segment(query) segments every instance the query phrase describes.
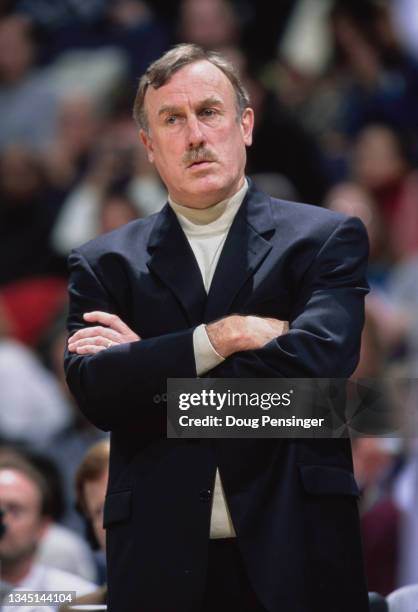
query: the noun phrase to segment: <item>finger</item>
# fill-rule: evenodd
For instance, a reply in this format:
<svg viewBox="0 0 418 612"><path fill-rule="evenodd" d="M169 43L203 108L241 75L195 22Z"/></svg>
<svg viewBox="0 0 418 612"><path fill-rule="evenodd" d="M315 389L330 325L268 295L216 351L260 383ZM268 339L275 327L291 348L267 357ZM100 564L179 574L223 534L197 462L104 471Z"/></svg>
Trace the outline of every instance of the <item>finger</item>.
<svg viewBox="0 0 418 612"><path fill-rule="evenodd" d="M101 351L106 350L106 347L93 345L87 345L85 346L79 347L74 350L70 351L81 355L90 354L95 354Z"/></svg>
<svg viewBox="0 0 418 612"><path fill-rule="evenodd" d="M125 334L132 331L117 315L104 312L100 311L91 311L93 312L84 313L83 317L86 321L93 322L98 322L108 326L121 334Z"/></svg>
<svg viewBox="0 0 418 612"><path fill-rule="evenodd" d="M119 334L113 330L109 328L100 326L95 327L87 327L79 330L69 338L68 343L73 342L78 340L84 338L99 336L105 337L116 342L119 338Z"/></svg>
<svg viewBox="0 0 418 612"><path fill-rule="evenodd" d="M113 344L117 344L114 341L106 337L100 336L85 338L77 340L76 342L72 342L68 345L70 350L81 347L90 345L101 346L108 348Z"/></svg>

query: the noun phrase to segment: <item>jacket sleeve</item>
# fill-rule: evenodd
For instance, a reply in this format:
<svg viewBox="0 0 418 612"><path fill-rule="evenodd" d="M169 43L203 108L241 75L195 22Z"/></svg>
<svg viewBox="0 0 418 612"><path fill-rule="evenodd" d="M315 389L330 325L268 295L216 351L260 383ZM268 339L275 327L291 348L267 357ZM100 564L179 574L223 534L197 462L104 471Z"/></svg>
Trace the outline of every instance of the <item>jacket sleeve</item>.
<svg viewBox="0 0 418 612"><path fill-rule="evenodd" d="M366 276L368 252L368 242L366 230L358 218L347 218L340 222L319 250L302 279L291 315L289 332L271 341L261 349L236 353L208 373L209 377L223 378L276 377L299 378L345 378L350 376L358 363L362 328L364 323L364 298L368 291Z"/></svg>
<svg viewBox="0 0 418 612"><path fill-rule="evenodd" d="M79 355L66 350L64 363L68 386L75 397L84 415L100 429L111 430L134 423L153 428L164 420L162 396L166 393L166 384L168 376L181 378L196 377L196 371L193 347L193 335L194 327L186 330L121 345L117 345L93 355ZM70 279L69 284L69 306L68 327L69 335L86 326L82 313L97 310L118 314L120 310L87 260L80 252L73 251L69 258Z"/></svg>

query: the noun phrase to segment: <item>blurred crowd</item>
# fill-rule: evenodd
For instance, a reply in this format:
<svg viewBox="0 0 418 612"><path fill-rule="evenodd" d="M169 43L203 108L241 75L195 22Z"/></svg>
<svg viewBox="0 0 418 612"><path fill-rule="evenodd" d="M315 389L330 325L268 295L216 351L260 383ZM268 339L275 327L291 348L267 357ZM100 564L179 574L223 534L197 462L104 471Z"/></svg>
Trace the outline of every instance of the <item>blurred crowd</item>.
<svg viewBox="0 0 418 612"><path fill-rule="evenodd" d="M390 410L409 412L408 424L393 437L355 438L354 445L355 473L362 492L360 503L369 588L385 595L403 584L418 583L418 449L413 425L417 402L418 342L418 10L415 0L286 0L277 4L250 0L183 0L174 2L131 0L19 0L0 3L0 505L6 530L0 541L0 579L13 586L23 584L32 570L48 567L80 577L75 588L81 596L89 585L105 582L103 553L93 553L88 544L94 519L89 500L74 485L81 458L99 441L107 442L107 435L85 422L65 387L62 366L67 300L67 257L71 249L126 222L155 213L166 203L166 192L140 144L131 109L138 80L149 63L177 42L191 42L225 53L237 67L250 94L256 116L254 144L248 151L247 171L260 188L279 198L306 202L360 217L368 230L370 242L369 292L360 363L354 377L371 380ZM37 509L24 544L12 526L21 505L27 502ZM32 564L18 566L29 550ZM102 487L96 513L101 521Z"/></svg>

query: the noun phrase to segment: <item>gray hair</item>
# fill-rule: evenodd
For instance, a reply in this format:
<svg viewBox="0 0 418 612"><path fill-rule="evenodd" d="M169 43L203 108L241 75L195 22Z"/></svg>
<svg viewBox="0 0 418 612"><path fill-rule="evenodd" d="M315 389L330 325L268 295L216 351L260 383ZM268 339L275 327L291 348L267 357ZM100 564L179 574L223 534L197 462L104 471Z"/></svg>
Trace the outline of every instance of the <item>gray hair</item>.
<svg viewBox="0 0 418 612"><path fill-rule="evenodd" d="M220 54L214 51L207 51L200 47L194 44L178 44L150 65L145 73L140 80L134 103L133 112L133 116L139 127L147 131L148 127L148 123L144 105L146 91L151 85L155 90L167 83L176 72L185 66L200 61L208 61L214 65L223 72L230 82L234 90L236 99L237 112L241 116L243 112L250 104L249 96L241 81L235 68L227 59Z"/></svg>

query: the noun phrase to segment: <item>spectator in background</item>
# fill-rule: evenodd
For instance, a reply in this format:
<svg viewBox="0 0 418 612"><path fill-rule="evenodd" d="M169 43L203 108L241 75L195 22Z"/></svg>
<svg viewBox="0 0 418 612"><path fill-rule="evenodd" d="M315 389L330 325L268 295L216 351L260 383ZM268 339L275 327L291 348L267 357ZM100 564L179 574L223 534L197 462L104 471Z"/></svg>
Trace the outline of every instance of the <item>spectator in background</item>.
<svg viewBox="0 0 418 612"><path fill-rule="evenodd" d="M240 25L237 10L229 0L181 0L179 11L179 17L177 31L178 42L185 42L197 44L207 50L214 50L229 46L237 45L240 37Z"/></svg>
<svg viewBox="0 0 418 612"><path fill-rule="evenodd" d="M368 233L370 253L369 258L368 279L374 286L379 285L384 281L381 279L387 275L388 268L390 261L385 250L386 236L386 229L383 221L381 212L372 196L365 187L353 181L346 181L337 183L328 192L325 199L325 206L331 210L347 215L351 215L359 217L365 225Z"/></svg>
<svg viewBox="0 0 418 612"><path fill-rule="evenodd" d="M396 303L390 294L389 285L391 259L387 249L387 234L390 228L385 225L381 212L372 194L364 186L354 182L344 182L336 185L328 193L325 200L327 208L343 214L357 216L363 221L368 233L370 248L370 256L368 272L368 278L371 288L371 292L366 298L366 319L362 337L361 354L360 361L355 374L357 378L373 378L381 375L383 370L387 366L390 356L396 349L409 335L411 323L411 317L405 308Z"/></svg>
<svg viewBox="0 0 418 612"><path fill-rule="evenodd" d="M142 148L137 146L137 133L130 118L128 124L124 116L108 122L105 132L91 153L88 170L82 180L77 184L65 200L52 233L52 245L55 251L66 256L72 249L106 231L115 227L115 215L110 226L108 225L110 209L106 210L108 199L114 200L115 193L124 198L124 214L118 215L120 224L138 216L144 217L160 210L166 200L166 191L162 187L153 167L149 163ZM118 208L118 213L123 209Z"/></svg>
<svg viewBox="0 0 418 612"><path fill-rule="evenodd" d="M397 575L399 560L401 513L393 494L392 489L394 478L399 469L401 459L398 439L364 438L355 439L353 447L353 460L356 479L361 490L360 506L363 547L369 591L373 591L385 595L393 591L397 584Z"/></svg>
<svg viewBox="0 0 418 612"><path fill-rule="evenodd" d="M22 14L26 15L46 33L42 53L42 62L47 65L74 51L93 52L100 61L101 50L113 48L121 51L128 61L128 71L127 84L120 93L130 99L138 77L143 73L147 65L170 45L168 24L163 23L153 12L154 1L147 2L140 0L94 0L94 2L75 2L71 0L61 0L53 3L34 0L23 0L17 3L17 9Z"/></svg>
<svg viewBox="0 0 418 612"><path fill-rule="evenodd" d="M14 442L20 442L33 449L48 448L54 437L68 425L71 418L70 402L61 389L56 379L50 371L45 368L34 351L13 339L5 337L0 339L0 430L3 441Z"/></svg>
<svg viewBox="0 0 418 612"><path fill-rule="evenodd" d="M386 226L388 240L386 247L393 259L397 261L418 252L418 171L412 170L406 142L402 138L400 134L390 127L382 125L371 125L364 128L359 134L353 150L352 171L353 176L374 198L380 210Z"/></svg>
<svg viewBox="0 0 418 612"><path fill-rule="evenodd" d="M105 582L105 561L106 533L103 527L103 513L109 473L110 440L102 440L91 447L85 455L76 474L75 483L77 502L77 506L86 519L90 541L94 549L98 549L98 557L99 569L104 570L101 582ZM103 586L93 594L85 596L79 599L79 603L106 603L106 586Z"/></svg>
<svg viewBox="0 0 418 612"><path fill-rule="evenodd" d="M18 144L38 150L43 150L52 137L55 122L57 97L54 86L42 69L35 69L37 46L32 23L26 17L15 15L0 19L0 151L13 144Z"/></svg>
<svg viewBox="0 0 418 612"><path fill-rule="evenodd" d="M137 211L134 204L127 196L122 193L115 191L108 194L106 198L102 201L99 213L99 220L98 224L99 228L99 233L105 233L113 230L131 221L135 220L138 216Z"/></svg>
<svg viewBox="0 0 418 612"><path fill-rule="evenodd" d="M103 527L103 511L108 479L109 469L110 444L109 440L103 440L91 446L84 456L80 464L75 477L75 483L77 506L88 522L89 532L90 536L93 536L93 544L96 549L99 548L103 551L105 550L105 531Z"/></svg>
<svg viewBox="0 0 418 612"><path fill-rule="evenodd" d="M78 94L67 96L61 100L58 111L56 132L48 147L45 151L43 160L48 178L53 185L64 190L74 186L79 179L83 176L87 169L90 153L97 141L100 132L104 126L97 107L92 98L87 95Z"/></svg>
<svg viewBox="0 0 418 612"><path fill-rule="evenodd" d="M335 40L335 66L339 71L338 84L341 90L340 126L345 133L355 133L368 122L388 122L400 130L415 129L418 122L418 64L401 46L390 18L389 3L368 1L345 1L335 2L330 23L332 27Z"/></svg>
<svg viewBox="0 0 418 612"><path fill-rule="evenodd" d="M101 567L105 570L105 559L104 554L106 543L105 529L103 527L103 512L108 480L110 448L109 440L104 440L93 445L84 456L79 466L75 479L77 506L86 521L88 539L94 549L99 549L100 554L99 561ZM101 604L106 603L107 590L105 585L94 592L76 599L76 605ZM63 607L59 609L65 612L68 607ZM101 582L105 581L104 573Z"/></svg>
<svg viewBox="0 0 418 612"><path fill-rule="evenodd" d="M41 565L36 560L36 554L48 524L48 510L50 503L50 491L47 483L40 472L29 461L10 456L0 460L0 506L4 514L5 533L0 542L0 559L2 571L2 579L13 587L33 591L63 590L76 591L78 595L90 592L95 588L93 584L79 577L57 569ZM9 612L15 610L5 605L2 612Z"/></svg>
<svg viewBox="0 0 418 612"><path fill-rule="evenodd" d="M124 50L129 62L127 85L125 100L128 105L133 91L136 87L138 78L144 73L149 63L155 59L170 46L171 40L167 26L154 14L152 1L148 2L140 0L117 0L107 4L106 14L109 42Z"/></svg>
<svg viewBox="0 0 418 612"><path fill-rule="evenodd" d="M55 314L56 310L62 306L66 296L64 276L65 266L64 260L55 254L49 244L50 236L61 202L62 193L52 188L46 178L39 158L26 149L16 145L7 149L0 157L0 299L3 316L8 322L8 332L10 336L26 344L35 345Z"/></svg>
<svg viewBox="0 0 418 612"><path fill-rule="evenodd" d="M327 185L326 179L322 170L320 154L314 139L304 128L287 110L273 91L267 89L258 78L247 73L244 80L250 92L256 117L253 136L254 140L252 146L248 151L247 171L250 175L262 173L277 173L286 177L294 187L299 199L308 203L318 204L322 203Z"/></svg>
<svg viewBox="0 0 418 612"><path fill-rule="evenodd" d="M266 78L273 77L280 96L289 111L311 132L319 139L324 167L329 178L333 182L346 179L351 147L351 139L367 124L374 122L390 123L398 130L415 134L418 123L418 64L404 51L392 25L388 8L391 3L371 0L331 0L327 2L310 2L306 0L298 0L292 13L297 13L299 8L307 8L304 19L293 28L293 55L281 41L279 58L271 71L266 73ZM300 62L300 47L304 50L305 63Z"/></svg>
<svg viewBox="0 0 418 612"><path fill-rule="evenodd" d="M6 463L14 465L22 462L31 466L40 474L44 482L48 483L48 497L49 501L45 509L45 517L47 524L36 553L36 563L61 570L78 576L90 582L95 582L97 577L97 569L90 549L83 536L66 527L59 522L62 518L65 508L61 475L54 461L40 452L35 452L27 446L19 445L0 445L0 464Z"/></svg>
<svg viewBox="0 0 418 612"><path fill-rule="evenodd" d="M21 279L38 276L55 275L62 270L59 261L49 246L50 234L60 207L62 193L52 188L46 177L38 157L23 147L13 146L4 151L0 158L0 286Z"/></svg>

